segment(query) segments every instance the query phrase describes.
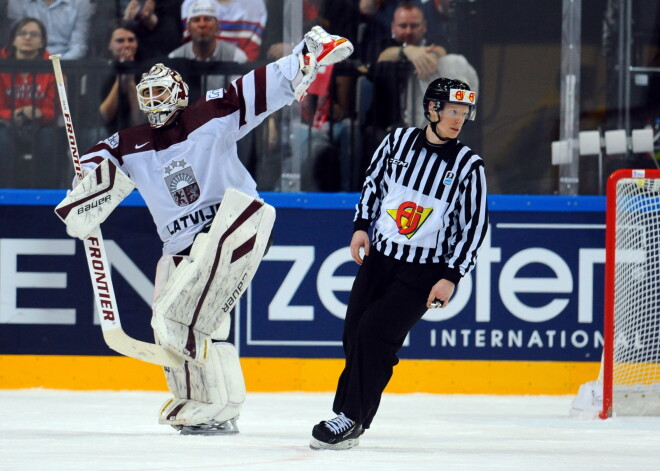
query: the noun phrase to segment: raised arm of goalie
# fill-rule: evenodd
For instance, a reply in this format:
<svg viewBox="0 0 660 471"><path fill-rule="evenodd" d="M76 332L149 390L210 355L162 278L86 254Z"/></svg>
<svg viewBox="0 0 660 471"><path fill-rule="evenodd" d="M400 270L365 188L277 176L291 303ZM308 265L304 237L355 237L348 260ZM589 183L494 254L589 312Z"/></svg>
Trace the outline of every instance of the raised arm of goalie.
<svg viewBox="0 0 660 471"><path fill-rule="evenodd" d="M63 201L55 208L55 212L65 224L69 235L84 240L103 222L120 203L136 186L112 161L106 159L92 171L85 175L82 181L71 190Z"/></svg>

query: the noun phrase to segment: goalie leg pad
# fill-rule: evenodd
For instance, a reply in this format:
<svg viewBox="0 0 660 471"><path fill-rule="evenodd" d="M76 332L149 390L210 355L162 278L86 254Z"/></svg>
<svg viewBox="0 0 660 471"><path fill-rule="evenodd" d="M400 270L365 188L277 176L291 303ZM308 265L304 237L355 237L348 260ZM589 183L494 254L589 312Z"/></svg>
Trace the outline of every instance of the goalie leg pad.
<svg viewBox="0 0 660 471"><path fill-rule="evenodd" d="M157 265L154 288L154 300L158 299L165 292L168 282L179 266L191 265L191 257L187 256L181 256L163 255ZM162 346L162 342L158 332L168 332L170 336L178 336L182 342L187 340L188 332L188 328L182 324L171 320L160 315L154 310L152 313L151 325L154 330L155 342ZM202 346L199 348L205 361L211 346L211 337L200 332L194 331L196 345ZM186 358L177 351L169 349L183 358ZM226 337L213 337L222 340L226 339ZM200 236L206 236L206 234L200 234Z"/></svg>
<svg viewBox="0 0 660 471"><path fill-rule="evenodd" d="M162 407L159 414L159 423L177 426L193 426L205 424L222 423L238 417L243 403L246 397L246 388L238 354L235 347L228 343L213 343L209 358L204 366L196 366L186 361L183 368L164 368L168 386L174 397L169 399Z"/></svg>
<svg viewBox="0 0 660 471"><path fill-rule="evenodd" d="M217 341L222 341L226 340L229 336L231 325L231 315L225 315L219 326L215 331L211 333L211 338Z"/></svg>
<svg viewBox="0 0 660 471"><path fill-rule="evenodd" d="M55 212L66 225L67 232L70 236L85 239L100 226L120 203L124 199L131 193L135 185L112 161L105 159L98 165L94 171L88 173L82 180L55 209Z"/></svg>
<svg viewBox="0 0 660 471"><path fill-rule="evenodd" d="M233 189L228 189L208 234L198 235L192 248L190 259L180 263L154 302L152 325L161 344L189 361L200 365L205 362L209 351L211 334L219 328L251 281L265 252L275 219L275 211L273 207Z"/></svg>
<svg viewBox="0 0 660 471"><path fill-rule="evenodd" d="M186 256L170 255L163 255L159 260L157 264L156 271L153 297L154 301L161 296L168 281L178 266L183 263L190 263L190 257Z"/></svg>

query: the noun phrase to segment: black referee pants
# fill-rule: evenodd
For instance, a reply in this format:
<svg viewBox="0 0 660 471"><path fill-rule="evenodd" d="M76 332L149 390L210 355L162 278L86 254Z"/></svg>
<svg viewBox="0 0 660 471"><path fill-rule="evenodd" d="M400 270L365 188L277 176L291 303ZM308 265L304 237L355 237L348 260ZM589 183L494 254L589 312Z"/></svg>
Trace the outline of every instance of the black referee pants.
<svg viewBox="0 0 660 471"><path fill-rule="evenodd" d="M351 291L344 325L343 344L346 360L344 369L340 376L332 410L338 414L342 412L349 418L362 424L363 428L369 428L379 406L382 394L392 375L394 366L398 363L397 353L402 346L408 332L425 313L427 297L433 285L442 278L446 264L419 264L404 262L381 254L372 245L369 256L365 257L356 277Z"/></svg>

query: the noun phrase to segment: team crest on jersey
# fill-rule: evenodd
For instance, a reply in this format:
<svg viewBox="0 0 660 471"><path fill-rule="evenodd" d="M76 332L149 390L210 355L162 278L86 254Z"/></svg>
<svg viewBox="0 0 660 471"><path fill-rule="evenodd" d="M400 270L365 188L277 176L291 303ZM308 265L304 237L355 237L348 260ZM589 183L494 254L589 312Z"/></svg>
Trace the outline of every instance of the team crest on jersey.
<svg viewBox="0 0 660 471"><path fill-rule="evenodd" d="M191 166L184 160L184 159L171 161L163 170L165 183L175 203L179 206L184 206L192 204L200 198L200 189Z"/></svg>
<svg viewBox="0 0 660 471"><path fill-rule="evenodd" d="M443 184L446 186L451 185L455 177L455 173L451 171L447 171L445 174L443 181Z"/></svg>
<svg viewBox="0 0 660 471"><path fill-rule="evenodd" d="M414 235L427 219L433 210L433 208L425 208L411 201L407 201L399 205L398 209L386 209L387 213L394 219L398 229L398 233L404 235L409 239Z"/></svg>

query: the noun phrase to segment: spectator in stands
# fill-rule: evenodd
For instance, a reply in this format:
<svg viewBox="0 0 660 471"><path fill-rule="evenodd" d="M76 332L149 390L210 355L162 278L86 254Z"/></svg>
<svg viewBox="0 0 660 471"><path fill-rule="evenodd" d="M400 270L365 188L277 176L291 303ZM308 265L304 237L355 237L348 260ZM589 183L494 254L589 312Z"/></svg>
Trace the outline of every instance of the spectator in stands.
<svg viewBox="0 0 660 471"><path fill-rule="evenodd" d="M186 16L188 31L191 39L170 53L168 57L174 59L179 58L203 62L228 62L243 63L247 62L247 56L245 52L233 43L216 38L219 23L217 6L214 0L196 0L190 3ZM200 77L199 90L191 79L193 74L189 74L187 81L190 87L192 97L197 89L204 93L208 91L227 87L238 75L221 75L210 72ZM254 134L250 133L237 142L238 156L248 170L254 171Z"/></svg>
<svg viewBox="0 0 660 471"><path fill-rule="evenodd" d="M359 0L359 11L362 31L358 40L359 47L355 50L359 51L359 59L368 66L376 62L380 53L391 40L391 24L394 13L401 0ZM421 5L421 1L416 1L417 4Z"/></svg>
<svg viewBox="0 0 660 471"><path fill-rule="evenodd" d="M42 22L48 32L48 42L46 46L51 54L61 54L63 60L72 60L85 58L88 47L88 41L91 19L94 12L94 8L89 0L69 0L65 1L51 0L9 0L8 9L9 20L16 21L26 17L36 18Z"/></svg>
<svg viewBox="0 0 660 471"><path fill-rule="evenodd" d="M392 40L379 55L376 66L371 68L371 78L375 81L377 97L383 92L399 101L399 106L387 111L372 109L372 116L380 116L382 125L383 119L391 121L384 123L387 126L404 123L408 125L423 127L426 122L422 111L416 104L432 80L441 76L466 82L473 91L478 91L478 79L475 70L462 55L452 54L448 55L444 47L429 43L426 38L427 24L421 7L411 1L403 1L395 11L391 25ZM412 76L406 71L412 69ZM394 70L390 64L394 64Z"/></svg>
<svg viewBox="0 0 660 471"><path fill-rule="evenodd" d="M262 38L267 19L267 12L264 0L215 0L217 11L216 15L219 20L217 35L217 39L233 43L245 52L249 61L257 60L260 54ZM187 16L190 5L194 0L184 0L181 6L181 15L184 28L184 42L190 41L190 32L187 27Z"/></svg>
<svg viewBox="0 0 660 471"><path fill-rule="evenodd" d="M122 68L122 64L134 62L138 49L138 42L136 34L130 23L123 21L116 23L112 29L108 46L116 70L105 79L101 86L101 102L99 110L106 132L101 135L110 134L122 129L146 122L145 115L140 111L135 90L140 78L133 73L127 72Z"/></svg>
<svg viewBox="0 0 660 471"><path fill-rule="evenodd" d="M54 143L58 141L55 127L56 87L55 78L52 73L35 73L26 71L25 73L0 73L0 146L3 155L0 161L0 187L28 188L37 186L48 188L57 187L58 166L55 161L59 156ZM5 60L29 60L48 59L46 27L37 19L29 17L21 20L11 28L9 44L0 51L0 59Z"/></svg>
<svg viewBox="0 0 660 471"><path fill-rule="evenodd" d="M131 22L140 45L136 60L145 61L148 69L158 59L165 57L171 51L180 45L182 32L180 6L181 8L181 0L130 0L124 12L124 20Z"/></svg>
<svg viewBox="0 0 660 471"><path fill-rule="evenodd" d="M423 79L430 77L436 70L440 57L446 55L446 51L443 47L432 44L427 44L425 36L427 31L427 24L422 10L415 2L402 2L400 6L395 10L391 25L392 39L385 49L379 54L378 62L389 61L408 61L413 65L417 76Z"/></svg>
<svg viewBox="0 0 660 471"><path fill-rule="evenodd" d="M230 62L243 63L247 61L247 54L234 44L216 39L216 34L218 27L217 9L214 0L195 0L190 6L187 16L187 26L192 39L176 49L169 54L168 58L182 58L205 62ZM225 83L221 83L216 79L208 81L206 89L215 89L224 87Z"/></svg>

